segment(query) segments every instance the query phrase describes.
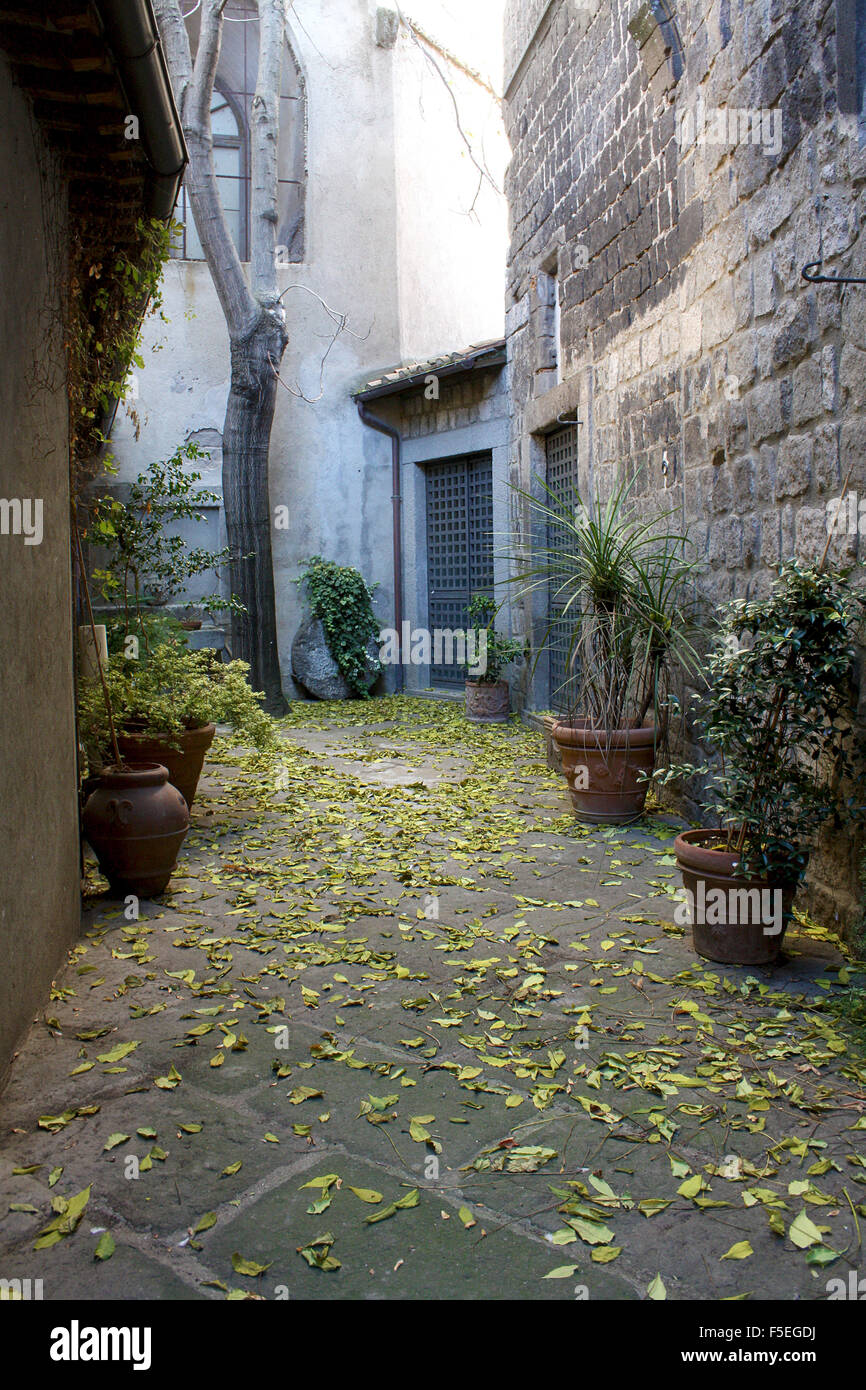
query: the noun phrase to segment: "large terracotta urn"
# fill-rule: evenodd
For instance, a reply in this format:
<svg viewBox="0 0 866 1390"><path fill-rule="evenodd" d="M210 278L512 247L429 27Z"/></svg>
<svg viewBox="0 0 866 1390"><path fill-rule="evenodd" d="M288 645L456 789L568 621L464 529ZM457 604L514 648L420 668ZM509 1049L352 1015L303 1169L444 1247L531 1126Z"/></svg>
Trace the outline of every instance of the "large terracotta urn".
<svg viewBox="0 0 866 1390"><path fill-rule="evenodd" d="M115 896L155 897L162 893L169 883L180 849L189 827L189 810L181 793L169 783L167 768L154 762L104 769L82 812L84 833Z"/></svg>

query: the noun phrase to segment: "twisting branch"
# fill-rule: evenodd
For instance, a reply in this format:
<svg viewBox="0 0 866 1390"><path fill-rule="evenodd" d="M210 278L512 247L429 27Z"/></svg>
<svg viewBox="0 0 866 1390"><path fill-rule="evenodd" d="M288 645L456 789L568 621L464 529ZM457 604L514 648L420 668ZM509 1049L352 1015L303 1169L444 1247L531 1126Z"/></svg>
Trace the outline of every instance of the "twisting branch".
<svg viewBox="0 0 866 1390"><path fill-rule="evenodd" d="M298 289L305 291L318 301L336 326L320 364L320 378L318 396L310 397L305 394L298 383L293 386L288 384L280 377L278 367L269 356L269 361L277 381L289 394L308 403L317 403L324 396L324 375L326 363L335 344L342 335L347 334L359 341L366 341L372 331L373 323L365 335L359 335L348 327L348 314L342 313L330 307L322 297L309 287L301 283L294 283L286 287L279 297L280 302L289 290Z"/></svg>
<svg viewBox="0 0 866 1390"><path fill-rule="evenodd" d="M278 219L278 160L279 110L283 54L286 32L285 5L259 6L260 39L257 81L251 109L251 274L256 295L260 302L270 307L278 304L278 292L275 249Z"/></svg>
<svg viewBox="0 0 866 1390"><path fill-rule="evenodd" d="M399 21L412 41L416 45L430 67L441 82L452 103L457 131L466 149L471 162L480 178L467 215L473 216L485 181L494 192L501 196L503 191L488 169L482 153L481 160L476 155L471 139L464 128L457 99L447 76L431 52L432 42L424 32L404 16L398 4L396 10ZM488 84L443 49L438 48L449 59L495 96Z"/></svg>

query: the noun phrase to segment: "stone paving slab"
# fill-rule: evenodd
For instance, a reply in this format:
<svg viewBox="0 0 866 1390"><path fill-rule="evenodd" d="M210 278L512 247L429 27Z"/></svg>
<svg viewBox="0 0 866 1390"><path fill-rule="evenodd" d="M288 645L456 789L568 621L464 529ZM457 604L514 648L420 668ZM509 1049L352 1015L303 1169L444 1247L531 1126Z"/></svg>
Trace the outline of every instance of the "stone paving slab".
<svg viewBox="0 0 866 1390"><path fill-rule="evenodd" d="M188 1298L641 1299L659 1273L671 1299L824 1299L828 1278L863 1266L859 1227L866 1212L866 1070L860 1037L842 1015L859 976L837 941L803 921L789 934L784 962L774 972L702 963L675 918L674 818L658 810L634 827L584 828L572 819L561 780L545 766L542 735L517 725L478 731L455 708L404 699L363 706L292 707L279 756L265 764L217 743L193 814L193 828L169 894L128 922L121 905L97 893L88 906L81 940L22 1046L3 1097L0 1139L0 1277L43 1277L46 1298ZM90 1187L89 1204L75 1228L46 1249L33 1246L66 1201ZM312 1268L300 1251L328 1233L339 1269ZM333 1173L329 1205L309 1213L321 1193L303 1183ZM417 1189L417 1202L371 1224L364 1219ZM93 1258L104 1229L117 1247L108 1260ZM812 1224L800 1249L791 1238L802 1212ZM232 1256L269 1267L252 1275ZM350 1188L382 1194L366 1205Z"/></svg>

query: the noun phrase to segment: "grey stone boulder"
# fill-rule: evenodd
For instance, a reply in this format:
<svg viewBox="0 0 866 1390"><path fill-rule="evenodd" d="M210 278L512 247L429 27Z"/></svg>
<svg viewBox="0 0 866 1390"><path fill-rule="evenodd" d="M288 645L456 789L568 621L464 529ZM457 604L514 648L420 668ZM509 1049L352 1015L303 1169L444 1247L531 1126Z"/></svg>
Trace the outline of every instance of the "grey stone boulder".
<svg viewBox="0 0 866 1390"><path fill-rule="evenodd" d="M296 681L315 697L321 700L345 700L353 698L353 694L343 677L328 647L321 619L309 618L298 630L292 643L292 672ZM367 689L372 688L380 672L378 645L371 639L367 649Z"/></svg>

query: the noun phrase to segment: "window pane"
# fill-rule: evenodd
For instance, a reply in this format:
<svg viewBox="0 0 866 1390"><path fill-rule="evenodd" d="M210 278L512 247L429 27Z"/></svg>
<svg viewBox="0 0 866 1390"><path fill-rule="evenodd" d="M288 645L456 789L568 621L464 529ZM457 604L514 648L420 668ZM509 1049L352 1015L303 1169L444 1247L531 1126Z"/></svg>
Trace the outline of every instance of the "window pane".
<svg viewBox="0 0 866 1390"><path fill-rule="evenodd" d="M236 246L240 253L240 215L238 211L232 211L225 209L225 216L229 229Z"/></svg>
<svg viewBox="0 0 866 1390"><path fill-rule="evenodd" d="M213 150L214 167L216 174L230 176L236 179L240 177L240 151L235 148L221 148L215 146Z"/></svg>
<svg viewBox="0 0 866 1390"><path fill-rule="evenodd" d="M187 214L185 222L186 232L186 260L204 260L204 252L200 242L191 209L187 203Z"/></svg>
<svg viewBox="0 0 866 1390"><path fill-rule="evenodd" d="M219 195L223 208L227 213L240 211L240 181L236 178L218 178L217 182Z"/></svg>
<svg viewBox="0 0 866 1390"><path fill-rule="evenodd" d="M211 114L212 131L214 135L238 136L238 124L232 109L221 95L215 91L212 103Z"/></svg>

